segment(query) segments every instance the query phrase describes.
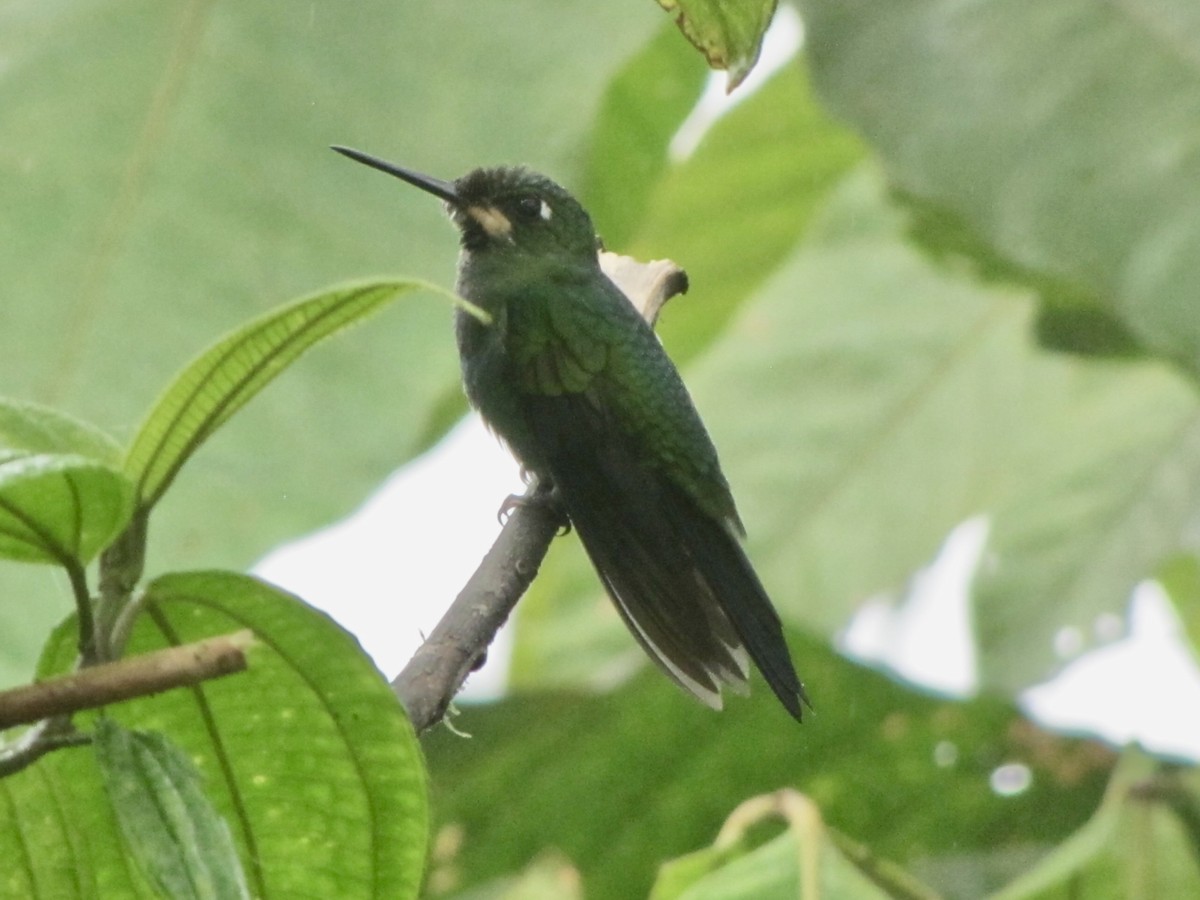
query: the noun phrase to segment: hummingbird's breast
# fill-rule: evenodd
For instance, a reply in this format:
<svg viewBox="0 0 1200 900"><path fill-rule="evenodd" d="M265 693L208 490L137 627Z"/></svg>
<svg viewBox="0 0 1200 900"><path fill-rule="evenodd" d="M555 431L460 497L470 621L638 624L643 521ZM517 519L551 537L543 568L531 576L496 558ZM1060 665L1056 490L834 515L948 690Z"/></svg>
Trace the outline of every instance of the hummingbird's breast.
<svg viewBox="0 0 1200 900"><path fill-rule="evenodd" d="M554 357L557 349L574 343L576 328L565 328L563 319L589 300L589 276L600 277L597 264L590 268L570 261L491 254L466 253L460 261L457 293L489 313L493 320L486 325L464 311L456 312L456 331L464 388L468 399L487 423L507 444L525 469L545 475L542 455L528 419L528 395L547 392L547 385L531 384L531 371L537 369L536 362ZM557 390L579 390L583 384L557 385ZM573 359L579 347L570 346L568 356Z"/></svg>
<svg viewBox="0 0 1200 900"><path fill-rule="evenodd" d="M525 420L514 362L506 343L508 320L506 306L491 311L493 318L491 324L485 324L463 310L456 311L456 335L464 390L469 402L480 414L485 423L509 448L524 469L538 474L544 469L536 444Z"/></svg>

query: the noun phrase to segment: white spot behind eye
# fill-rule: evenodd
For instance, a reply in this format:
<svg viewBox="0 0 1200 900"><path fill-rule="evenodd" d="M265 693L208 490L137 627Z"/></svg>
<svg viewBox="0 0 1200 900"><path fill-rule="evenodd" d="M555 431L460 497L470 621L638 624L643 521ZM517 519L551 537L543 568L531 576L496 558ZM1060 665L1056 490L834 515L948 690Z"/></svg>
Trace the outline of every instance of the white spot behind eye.
<svg viewBox="0 0 1200 900"><path fill-rule="evenodd" d="M546 221L550 220L552 216L552 210L548 203L544 200L541 199L539 213L541 218Z"/></svg>

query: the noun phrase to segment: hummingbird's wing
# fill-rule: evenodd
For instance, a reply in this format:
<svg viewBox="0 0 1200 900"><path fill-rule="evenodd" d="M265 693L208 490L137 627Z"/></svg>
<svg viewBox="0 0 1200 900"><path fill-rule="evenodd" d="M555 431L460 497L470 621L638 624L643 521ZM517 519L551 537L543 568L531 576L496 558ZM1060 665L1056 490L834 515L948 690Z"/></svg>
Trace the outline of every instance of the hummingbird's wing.
<svg viewBox="0 0 1200 900"><path fill-rule="evenodd" d="M664 481L631 456L625 435L613 432L610 417L585 394L564 394L555 396L535 395L526 399L527 416L539 442L544 463L570 519L607 590L634 636L653 659L680 685L714 708L721 707L720 684L745 685L748 665L740 638L720 605L695 576L696 565L680 540L663 493Z"/></svg>
<svg viewBox="0 0 1200 900"><path fill-rule="evenodd" d="M747 650L788 712L799 719L803 692L784 642L781 623L738 540L740 523L710 440L677 373L651 331L631 309L628 316L607 297L576 310L551 305L549 326L535 351L522 356L524 418L537 445L541 464L552 480L594 566L627 625L648 653L677 683L711 706L719 708L721 683L743 691L747 680ZM612 288L620 305L627 302Z"/></svg>
<svg viewBox="0 0 1200 900"><path fill-rule="evenodd" d="M789 712L799 719L802 690L791 663L778 617L736 537L667 476L643 461L637 441L613 426L607 410L586 393L532 396L526 399L527 416L540 444L544 464L595 568L631 631L654 660L680 685L713 707L720 708L720 684L743 691L747 678L747 650Z"/></svg>

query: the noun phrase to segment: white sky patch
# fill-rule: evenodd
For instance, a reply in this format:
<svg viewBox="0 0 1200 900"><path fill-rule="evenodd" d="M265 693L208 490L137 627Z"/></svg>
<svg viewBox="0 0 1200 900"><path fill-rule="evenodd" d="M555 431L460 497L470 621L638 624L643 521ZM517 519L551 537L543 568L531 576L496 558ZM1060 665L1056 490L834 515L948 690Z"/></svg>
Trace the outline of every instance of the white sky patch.
<svg viewBox="0 0 1200 900"><path fill-rule="evenodd" d="M1019 703L1032 717L1060 729L1096 734L1120 746L1135 741L1152 752L1200 759L1200 720L1194 713L1200 709L1200 669L1187 644L1182 625L1160 585L1146 581L1135 590L1131 604L1128 636L1084 654L1066 667L1055 679L1024 692ZM1100 623L1099 631L1107 633L1106 623Z"/></svg>
<svg viewBox="0 0 1200 900"><path fill-rule="evenodd" d="M434 449L393 474L358 510L340 522L275 549L255 566L254 573L296 594L325 611L355 635L386 677L395 677L441 617L499 533L497 513L506 496L523 491L516 463L474 414L458 424ZM501 694L505 682L512 642L504 630L489 651L487 665L468 680L466 696L481 700Z"/></svg>
<svg viewBox="0 0 1200 900"><path fill-rule="evenodd" d="M1068 664L1055 678L1022 693L1017 702L1025 713L1051 730L1095 735L1119 747L1136 741L1151 752L1200 760L1200 721L1190 712L1200 708L1200 671L1173 607L1157 582L1145 582L1134 592L1127 624L1124 618L1107 612L1097 617L1090 630L1104 646L1082 653L1086 636L1076 627L1063 627L1053 639L1054 650ZM865 601L842 634L838 646L850 656L883 665L912 682L952 696L968 696L977 689L976 653L970 615L970 583L986 547L987 521L976 517L957 527L947 539L934 562L914 576L906 599L898 605L883 597Z"/></svg>
<svg viewBox="0 0 1200 900"><path fill-rule="evenodd" d="M803 22L792 4L782 3L778 8L764 39L761 55L755 67L743 83L730 94L726 94L727 74L723 72L710 73L705 89L696 105L674 135L668 147L668 156L672 162L682 162L691 156L705 135L720 118L763 87L771 76L795 57L803 46L804 34Z"/></svg>
<svg viewBox="0 0 1200 900"><path fill-rule="evenodd" d="M906 679L953 696L968 696L977 689L978 679L968 586L987 542L988 520L977 516L957 526L946 539L936 559L913 577L905 600L897 606L886 598L869 599L857 612L838 641L842 650L853 657L882 663Z"/></svg>

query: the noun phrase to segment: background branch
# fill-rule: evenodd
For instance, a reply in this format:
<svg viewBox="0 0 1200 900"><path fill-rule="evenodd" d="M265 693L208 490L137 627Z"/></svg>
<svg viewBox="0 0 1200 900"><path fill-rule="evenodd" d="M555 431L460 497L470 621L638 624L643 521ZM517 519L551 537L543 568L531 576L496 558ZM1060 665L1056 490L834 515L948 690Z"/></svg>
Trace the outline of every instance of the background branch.
<svg viewBox="0 0 1200 900"><path fill-rule="evenodd" d="M241 631L100 665L86 667L67 675L0 692L0 729L33 722L156 693L241 671L248 667L244 651L255 641L251 631Z"/></svg>

